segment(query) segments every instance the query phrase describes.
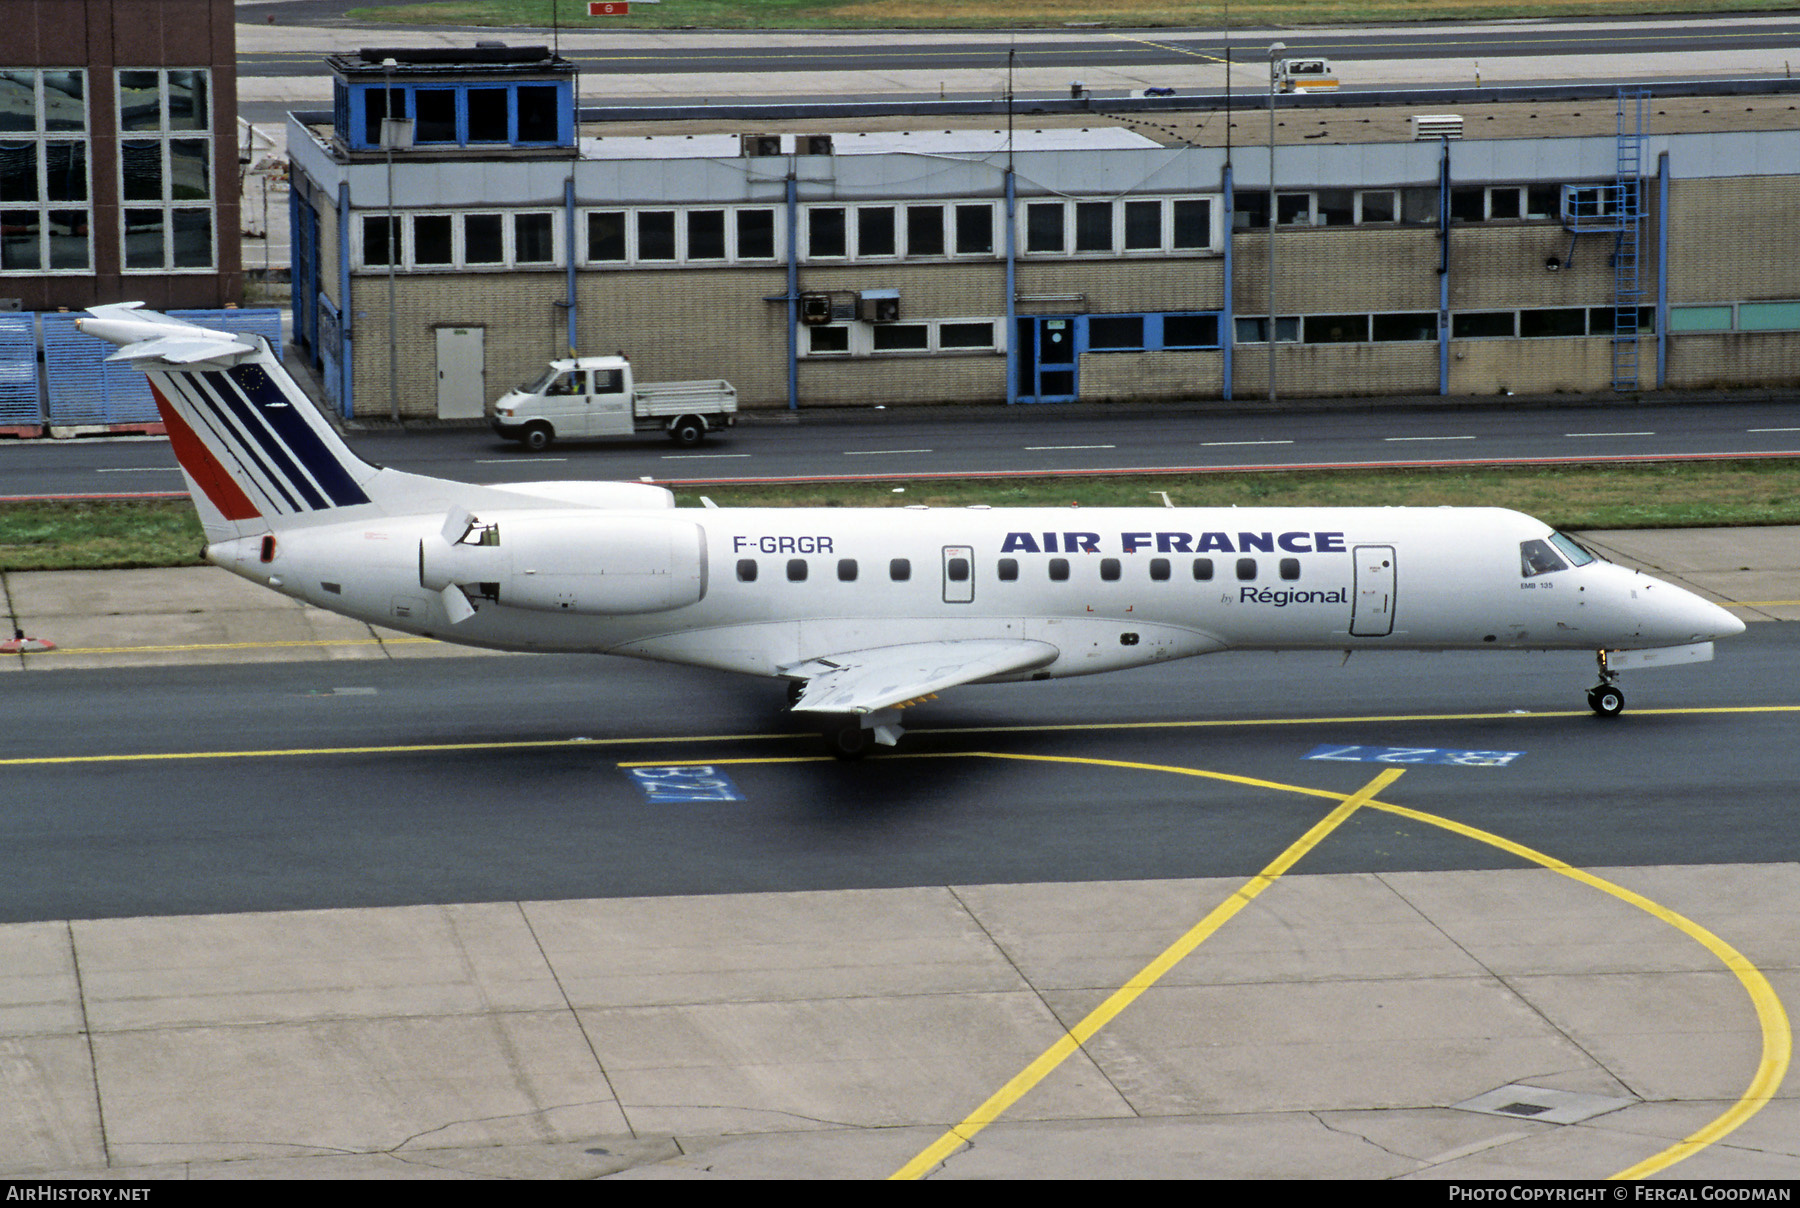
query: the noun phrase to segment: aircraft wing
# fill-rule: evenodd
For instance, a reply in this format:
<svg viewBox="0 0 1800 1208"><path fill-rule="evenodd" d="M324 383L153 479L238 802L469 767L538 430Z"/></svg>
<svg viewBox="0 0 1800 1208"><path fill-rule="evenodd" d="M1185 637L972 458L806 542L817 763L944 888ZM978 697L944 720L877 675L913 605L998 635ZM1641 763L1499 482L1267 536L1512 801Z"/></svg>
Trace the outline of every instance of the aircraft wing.
<svg viewBox="0 0 1800 1208"><path fill-rule="evenodd" d="M1044 666L1059 656L1058 648L1046 642L1024 639L970 639L926 642L872 648L817 658L783 669L785 676L805 680L805 687L793 707L795 712L866 713L901 706L949 687Z"/></svg>

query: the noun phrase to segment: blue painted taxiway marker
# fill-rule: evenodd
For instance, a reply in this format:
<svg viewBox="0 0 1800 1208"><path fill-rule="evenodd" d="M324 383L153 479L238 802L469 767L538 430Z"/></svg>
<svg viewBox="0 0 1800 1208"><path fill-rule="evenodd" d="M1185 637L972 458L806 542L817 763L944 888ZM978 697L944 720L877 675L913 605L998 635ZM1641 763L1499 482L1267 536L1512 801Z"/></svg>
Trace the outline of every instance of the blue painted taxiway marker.
<svg viewBox="0 0 1800 1208"><path fill-rule="evenodd" d="M1355 745L1323 744L1306 753L1304 759L1412 765L1431 764L1476 767L1495 767L1508 766L1525 753L1516 751L1490 751Z"/></svg>
<svg viewBox="0 0 1800 1208"><path fill-rule="evenodd" d="M745 799L729 776L709 765L678 765L659 767L635 767L625 769L650 800L657 802L736 801Z"/></svg>

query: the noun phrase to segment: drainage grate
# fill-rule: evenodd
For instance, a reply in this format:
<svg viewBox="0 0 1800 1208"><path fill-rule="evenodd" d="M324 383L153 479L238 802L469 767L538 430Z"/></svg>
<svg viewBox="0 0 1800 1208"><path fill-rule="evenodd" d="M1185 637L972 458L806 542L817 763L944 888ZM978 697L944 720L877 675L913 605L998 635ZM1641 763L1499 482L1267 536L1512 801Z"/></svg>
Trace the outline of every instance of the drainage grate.
<svg viewBox="0 0 1800 1208"><path fill-rule="evenodd" d="M1576 1123L1636 1103L1636 1099L1572 1092L1523 1084L1509 1084L1452 1106L1456 1109L1515 1118L1527 1118L1555 1124Z"/></svg>

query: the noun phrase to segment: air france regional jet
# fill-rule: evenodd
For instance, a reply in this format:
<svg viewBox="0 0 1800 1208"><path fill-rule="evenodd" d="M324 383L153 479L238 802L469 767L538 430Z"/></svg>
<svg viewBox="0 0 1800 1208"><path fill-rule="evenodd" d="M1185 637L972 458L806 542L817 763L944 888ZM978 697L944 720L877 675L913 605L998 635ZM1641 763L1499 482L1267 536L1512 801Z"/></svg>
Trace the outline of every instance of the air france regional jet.
<svg viewBox="0 0 1800 1208"><path fill-rule="evenodd" d="M787 679L792 710L814 717L836 753L850 758L899 739L901 711L956 685L1078 676L1228 650L1596 650L1600 673L1587 702L1602 717L1621 713L1620 669L1710 659L1713 640L1745 629L1729 612L1679 588L1611 563L1530 516L1497 508L675 509L671 492L646 483L545 482L486 487L413 475L361 461L298 389L264 339L202 328L127 304L96 306L78 325L143 367L205 529L208 561L299 600L373 624L452 642L510 651L600 652Z"/></svg>

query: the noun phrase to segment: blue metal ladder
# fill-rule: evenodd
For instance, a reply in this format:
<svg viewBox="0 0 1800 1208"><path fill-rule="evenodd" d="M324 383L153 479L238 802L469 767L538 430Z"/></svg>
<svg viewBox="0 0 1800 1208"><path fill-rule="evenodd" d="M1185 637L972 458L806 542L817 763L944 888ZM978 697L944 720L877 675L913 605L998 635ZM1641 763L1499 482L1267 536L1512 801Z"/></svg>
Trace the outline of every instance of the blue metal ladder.
<svg viewBox="0 0 1800 1208"><path fill-rule="evenodd" d="M1620 88L1618 93L1616 174L1614 188L1616 235L1612 261L1614 272L1614 319L1612 337L1612 387L1615 392L1634 392L1639 389L1640 317L1644 291L1640 271L1645 211L1645 195L1642 176L1646 141L1645 116L1649 90Z"/></svg>

